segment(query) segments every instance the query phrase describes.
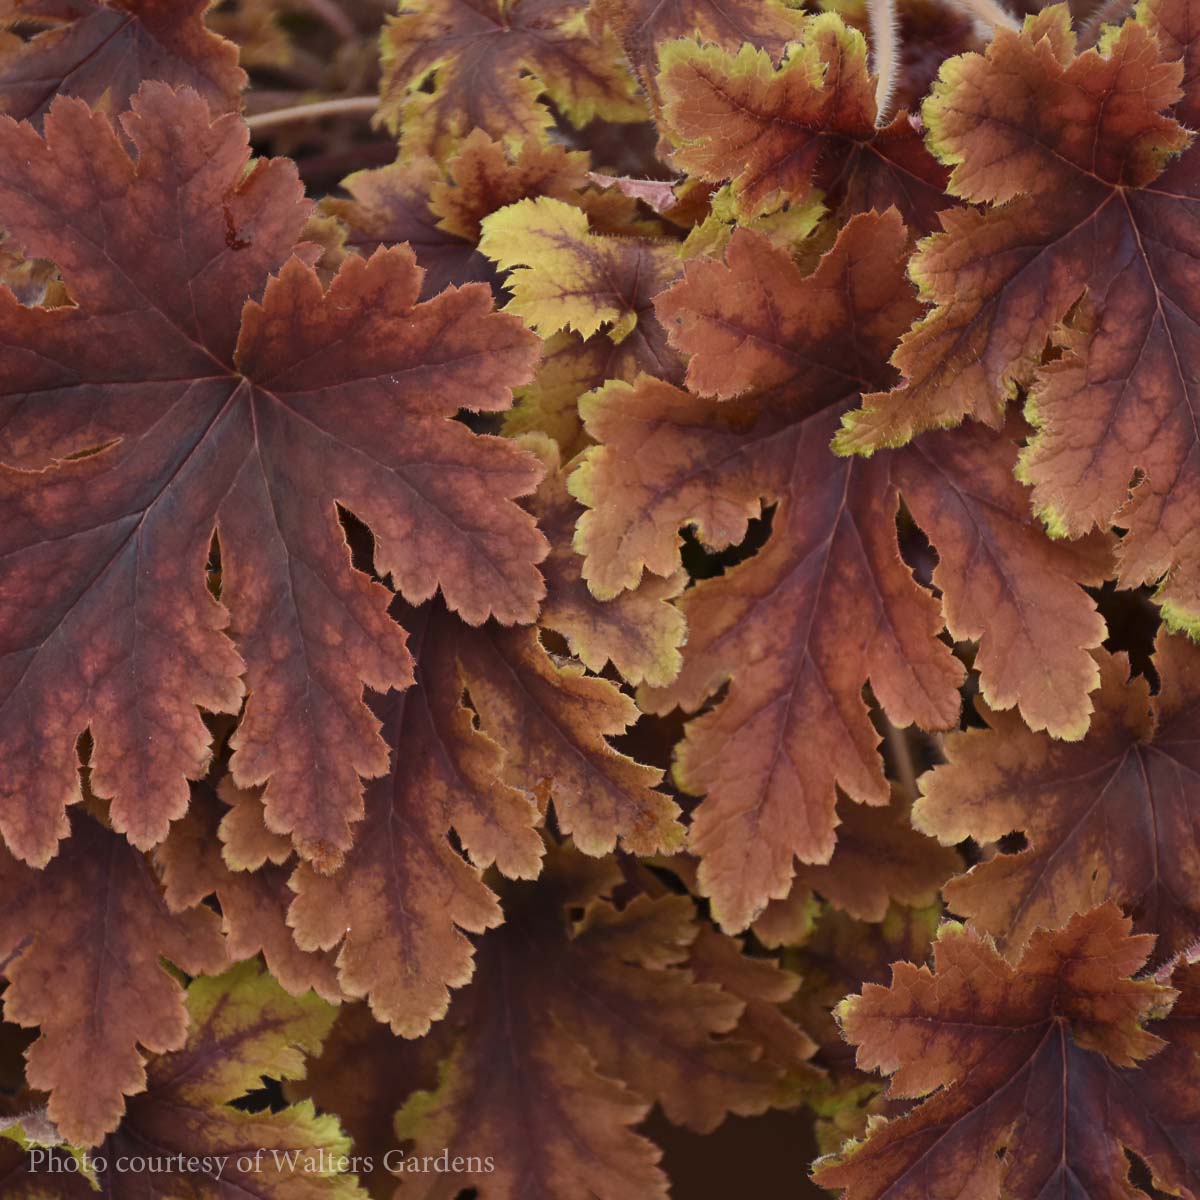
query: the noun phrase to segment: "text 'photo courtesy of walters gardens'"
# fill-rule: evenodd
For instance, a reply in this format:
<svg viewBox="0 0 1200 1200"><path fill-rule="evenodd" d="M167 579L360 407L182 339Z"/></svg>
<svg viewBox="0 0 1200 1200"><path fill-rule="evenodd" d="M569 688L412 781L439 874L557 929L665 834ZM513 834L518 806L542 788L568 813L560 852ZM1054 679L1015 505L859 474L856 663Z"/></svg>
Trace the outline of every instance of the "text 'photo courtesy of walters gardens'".
<svg viewBox="0 0 1200 1200"><path fill-rule="evenodd" d="M0 1200L819 1200L1200 1200L1200 0L0 0Z"/></svg>

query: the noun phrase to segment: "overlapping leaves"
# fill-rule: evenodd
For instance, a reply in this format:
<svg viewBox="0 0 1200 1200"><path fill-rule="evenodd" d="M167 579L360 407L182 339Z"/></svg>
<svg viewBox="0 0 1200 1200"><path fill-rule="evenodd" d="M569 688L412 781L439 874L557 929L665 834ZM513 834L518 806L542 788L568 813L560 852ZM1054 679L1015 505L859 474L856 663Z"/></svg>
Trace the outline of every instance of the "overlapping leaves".
<svg viewBox="0 0 1200 1200"><path fill-rule="evenodd" d="M381 122L400 138L396 163L353 130L310 154L303 133L278 142L345 185L314 217L291 162L250 157L233 49L205 29L202 5L130 0L0 4L0 75L9 82L0 129L0 480L7 518L0 544L0 971L2 976L0 1180L33 1196L91 1194L80 1176L30 1179L17 1143L216 1154L243 1144L340 1154L353 1136L372 1195L391 1192L382 1152L460 1160L431 1178L398 1170L401 1196L666 1196L657 1147L638 1127L652 1106L690 1129L807 1100L819 1119L824 1184L856 1197L1138 1195L1128 1155L1166 1192L1197 1192L1195 896L1191 715L1200 663L1189 640L1117 628L1132 658L1106 649L1094 585L1159 583L1168 623L1196 631L1191 199L1196 116L1193 5L1157 0L1081 54L1063 11L1046 10L980 54L949 59L923 113L877 126L870 21L734 0L420 0L383 28ZM325 87L382 17L373 1L338 7L243 5L227 20L255 71L306 69L291 29L341 31L347 42L318 72ZM330 1170L279 1170L249 1177L101 1175L106 1193L351 1197L360 1185ZM901 5L906 103L938 60L983 36L917 2ZM246 1099L263 1076L279 1081L292 1106ZM968 687L987 728L926 737L961 725ZM298 1078L334 1023L330 1002L344 1007L310 1084ZM941 924L938 891L966 925ZM1023 389L1028 424L1005 408Z"/></svg>
<svg viewBox="0 0 1200 1200"><path fill-rule="evenodd" d="M1125 585L1157 584L1168 622L1195 630L1200 604L1200 553L1195 534L1200 492L1196 435L1195 235L1197 157L1185 124L1196 110L1195 82L1177 56L1193 54L1194 6L1183 0L1156 0L1099 48L1077 54L1065 7L1046 9L1017 34L1001 31L986 52L949 60L924 111L933 150L952 167L950 192L987 208L952 210L913 262L912 271L934 308L904 340L894 360L906 378L898 390L869 398L862 412L851 414L837 444L848 453L904 442L915 432L972 417L997 425L1013 388L1031 386L1028 413L1039 432L1022 455L1021 476L1033 486L1033 502L1054 534L1072 537L1114 523L1127 530L1118 555L1119 579ZM1057 341L1062 353L1043 366L1047 340Z"/></svg>
<svg viewBox="0 0 1200 1200"><path fill-rule="evenodd" d="M956 636L980 638L981 687L1001 708L1017 704L1028 723L1076 738L1085 730L1097 668L1086 651L1103 636L1093 604L1077 585L1105 577L1104 543L1053 544L1031 525L1023 495L1010 476L1017 448L1005 435L954 433L871 463L837 458L827 449L841 415L891 370L886 359L917 309L903 274L906 231L894 212L854 217L810 276L763 235L737 231L724 260L688 263L683 281L659 298L658 310L676 345L689 352L688 393L652 379L604 388L583 403L588 431L599 441L571 483L590 511L580 520L576 541L592 591L605 598L637 583L644 569L667 576L679 568L680 525L693 524L705 542L718 548L739 542L765 504L775 504L770 538L757 556L688 590L680 602L691 630L678 680L643 696L651 710L697 710L728 681L719 704L690 723L676 761L675 780L687 790L708 795L693 821L691 845L702 857L701 884L724 924L741 929L791 885L793 859L822 863L833 853L835 786L860 803L885 804L889 795L862 690L867 682L894 723L944 729L957 722L962 668L938 636L944 622ZM938 549L941 603L916 583L897 553L893 520L901 494Z"/></svg>

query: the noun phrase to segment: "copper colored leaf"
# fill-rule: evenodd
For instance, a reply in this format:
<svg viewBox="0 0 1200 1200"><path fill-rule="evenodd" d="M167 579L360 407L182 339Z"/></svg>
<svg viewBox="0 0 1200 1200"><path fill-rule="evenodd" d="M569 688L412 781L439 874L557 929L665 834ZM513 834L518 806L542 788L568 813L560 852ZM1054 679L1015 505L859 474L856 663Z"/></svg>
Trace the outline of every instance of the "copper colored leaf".
<svg viewBox="0 0 1200 1200"><path fill-rule="evenodd" d="M265 784L266 823L328 869L345 853L362 810L361 779L387 770L387 751L361 690L407 686L412 668L403 633L387 614L390 591L352 569L337 510L342 504L373 529L377 569L413 602L440 592L467 621L532 619L544 589L536 565L546 542L514 501L539 480L538 462L512 444L476 435L452 418L458 409L502 410L530 371L537 342L514 318L493 313L487 289L467 286L418 305L421 274L405 247L347 260L328 289L291 250L308 214L291 164L278 160L247 166L246 129L235 116L212 120L197 94L147 83L122 122L138 156L131 158L106 118L69 99L55 102L44 142L30 126L0 121L0 200L6 226L27 251L58 263L77 306L31 311L0 295L0 324L8 347L0 393L0 459L23 469L0 473L6 514L0 729L0 829L12 850L34 864L47 862L65 829L64 806L77 795L75 740L86 726L94 737L93 787L112 802L112 825L141 847L157 844L187 807L187 782L207 771L210 739L196 708L235 713L249 691L230 766L239 787ZM214 529L218 530L222 570L219 602L204 584Z"/></svg>
<svg viewBox="0 0 1200 1200"><path fill-rule="evenodd" d="M261 806L255 797L239 794L227 777L219 789L207 780L193 786L188 813L174 825L166 841L156 849L154 857L163 878L167 903L175 913L195 907L212 894L219 903L229 959L236 962L262 953L274 979L289 992L298 996L310 989L335 1004L342 998L331 954L305 953L297 946L285 917L293 896L288 884L292 867L274 862L257 863L254 870L233 870L226 864L218 831L229 810L217 793L240 808L244 817L254 816L261 828Z"/></svg>
<svg viewBox="0 0 1200 1200"><path fill-rule="evenodd" d="M666 1181L656 1166L658 1150L631 1129L656 1101L674 1122L709 1131L729 1112L753 1113L790 1100L794 1085L761 1038L744 1040L738 1026L746 1017L748 1002L718 982L700 982L685 965L699 931L690 898L638 896L620 910L606 898L621 877L614 867L562 849L550 853L542 880L505 890L506 924L482 939L478 978L448 1017L459 1034L435 1091L414 1095L398 1116L397 1131L414 1142L411 1158L439 1150L494 1158L495 1173L477 1167L438 1182L402 1173L401 1197L431 1196L450 1186L479 1186L490 1200L620 1200L666 1196ZM790 982L767 964L752 978L706 959L706 971L731 979L763 1005L790 990Z"/></svg>
<svg viewBox="0 0 1200 1200"><path fill-rule="evenodd" d="M1136 928L1158 933L1157 953L1167 957L1200 940L1200 896L1194 810L1200 795L1200 760L1196 754L1200 651L1187 639L1160 635L1155 663L1163 686L1152 698L1146 678L1130 678L1126 656L1097 651L1103 680L1091 729L1084 741L1068 745L1031 732L1012 716L982 710L989 728L951 735L946 741L947 763L921 779L924 793L914 816L921 828L950 844L969 836L988 843L1019 830L1028 845L1015 854L999 854L951 882L944 891L950 907L999 939L1009 957L1018 954L1035 928L1060 925L1070 914L1111 898L1137 914Z"/></svg>
<svg viewBox="0 0 1200 1200"><path fill-rule="evenodd" d="M462 630L457 634L458 656L467 690L484 729L504 750L507 782L554 804L557 824L587 855L606 855L618 845L631 853L645 855L678 849L685 838L676 803L658 787L663 773L615 749L608 739L624 735L641 716L636 704L609 680L588 675L577 661L553 657L543 645L537 628L502 629L490 623L477 630Z"/></svg>
<svg viewBox="0 0 1200 1200"><path fill-rule="evenodd" d="M597 600L582 578L582 559L571 546L574 527L583 510L567 489L567 478L574 464L562 466L557 444L545 436L527 435L521 443L540 457L546 466L546 475L529 505L553 548L542 566L548 588L540 619L541 625L564 636L572 653L594 672L602 672L610 660L620 675L631 684L667 685L677 674L681 665L680 648L685 638L684 616L670 601L682 590L687 578L681 570L667 580L647 575L638 587L606 601Z"/></svg>
<svg viewBox="0 0 1200 1200"><path fill-rule="evenodd" d="M93 1146L118 1125L128 1097L146 1087L145 1052L162 1053L180 1048L186 1036L187 1016L182 988L160 961L163 957L190 973L219 971L227 961L218 916L204 908L172 914L150 867L141 854L87 813L78 810L71 821L71 836L56 859L42 871L29 868L0 848L0 967L10 984L3 995L5 1020L40 1028L40 1035L27 1052L29 1085L50 1094L49 1116L69 1142Z"/></svg>
<svg viewBox="0 0 1200 1200"><path fill-rule="evenodd" d="M532 141L524 142L517 153L511 154L480 130L473 130L442 170L428 157L355 173L342 182L351 199L326 199L321 207L349 225L348 245L367 255L382 245L408 242L425 272L421 298L434 296L446 287L476 281L495 282L495 271L476 248L483 217L523 198L544 195L570 201L586 181L587 155Z"/></svg>
<svg viewBox="0 0 1200 1200"><path fill-rule="evenodd" d="M194 980L186 992L190 1025L186 1046L149 1062L145 1092L131 1099L121 1125L95 1150L100 1193L115 1200L186 1197L190 1200L226 1200L230 1197L253 1197L257 1200L365 1200L366 1194L340 1165L351 1149L334 1116L318 1114L307 1100L275 1112L247 1110L234 1104L261 1086L263 1077L286 1081L304 1075L306 1056L317 1053L337 1011L315 997L292 998L253 963L245 963L218 977ZM95 1194L76 1176L64 1170L56 1150L49 1165L24 1170L13 1192L14 1200L79 1200Z"/></svg>
<svg viewBox="0 0 1200 1200"><path fill-rule="evenodd" d="M142 82L149 79L196 89L214 112L238 110L247 80L239 65L237 48L205 27L204 15L212 0L0 0L0 29L18 23L45 27L29 40L0 47L0 113L41 123L56 95L76 96L114 115L124 112Z"/></svg>
<svg viewBox="0 0 1200 1200"><path fill-rule="evenodd" d="M450 989L464 985L472 974L472 947L462 931L479 932L501 922L497 899L480 877L480 868L496 862L506 874L530 878L538 873L542 844L533 827L539 814L529 797L504 783L501 747L474 726L473 714L462 704L463 680L456 660L461 624L432 605L405 617L417 663L417 685L373 702L391 752L391 772L368 785L364 824L341 870L329 877L301 865L291 883L297 893L288 918L302 949L337 950L338 982L347 995L368 997L374 1016L408 1038L422 1035L447 1010ZM453 827L471 859L467 861L448 840Z"/></svg>
<svg viewBox="0 0 1200 1200"><path fill-rule="evenodd" d="M889 987L869 985L837 1010L847 1038L858 1046L858 1065L890 1074L893 1096L931 1096L908 1116L873 1126L867 1138L817 1170L817 1182L854 1200L926 1200L945 1195L969 1195L975 1200L1032 1200L1049 1195L1134 1198L1145 1195L1129 1181L1128 1149L1150 1164L1156 1185L1176 1195L1194 1192L1200 1167L1193 1102L1197 1081L1193 997L1185 995L1182 1019L1143 1027L1145 1020L1165 1014L1176 994L1157 980L1129 978L1145 963L1153 938L1128 935L1129 924L1112 905L1075 917L1061 931L1035 933L1019 965L1007 964L989 943L956 925L942 927L933 970L898 962ZM1190 973L1181 982L1194 988Z"/></svg>
<svg viewBox="0 0 1200 1200"><path fill-rule="evenodd" d="M690 630L681 675L668 688L644 691L643 701L654 712L698 709L728 682L717 705L691 722L677 758L675 780L688 791L708 794L695 815L691 845L703 860L701 886L725 927L740 930L791 887L794 861L823 864L833 853L835 785L860 804L885 805L889 796L862 690L866 683L893 723L943 729L957 722L962 669L938 635L944 622L956 638L980 638L981 687L1001 708L1018 704L1029 723L1078 737L1086 727L1097 669L1086 649L1102 639L1104 626L1078 582L1100 582L1107 562L1105 543L1053 544L1033 524L1011 471L1017 448L1005 436L953 433L868 463L834 457L827 447L843 411L890 372L886 357L916 308L903 274L906 233L896 213L854 217L809 277L759 233L735 232L725 262L695 261L657 306L677 345L693 352L687 380L698 391L737 399L707 400L650 379L603 388L583 404L588 430L600 443L572 478L571 488L590 510L580 521L575 545L587 555L584 576L602 599L638 583L644 568L667 577L679 568L680 526L693 525L703 542L718 549L739 543L765 503L776 503L767 545L746 561L689 589L680 600ZM917 584L898 554L894 518L902 494L938 550L941 602Z"/></svg>
<svg viewBox="0 0 1200 1200"><path fill-rule="evenodd" d="M380 114L393 130L402 132L405 146L444 158L458 139L479 128L495 139L541 137L554 119L542 97L578 127L599 116L612 121L633 121L644 112L610 37L596 37L586 26L583 0L420 0L390 19L382 35L383 80Z"/></svg>
<svg viewBox="0 0 1200 1200"><path fill-rule="evenodd" d="M733 194L742 212L750 218L788 203L803 207L819 192L844 215L896 205L910 227L923 232L934 225L935 214L951 203L944 193L946 173L926 149L919 130L904 112L882 129L876 129L875 83L868 74L865 38L831 13L805 19L802 40L795 41L778 67L767 54L747 44L736 51L682 40L664 49L659 83L664 99L664 126L675 144L674 164L711 182L733 180Z"/></svg>
<svg viewBox="0 0 1200 1200"><path fill-rule="evenodd" d="M697 37L702 41L735 50L745 42L762 49L777 61L788 43L797 38L803 26L802 15L781 0L764 0L721 2L717 0L593 0L591 12L598 21L614 32L648 92L655 94L660 52L665 45L681 37Z"/></svg>
<svg viewBox="0 0 1200 1200"><path fill-rule="evenodd" d="M999 425L1007 398L1018 385L1032 385L1028 414L1038 431L1022 458L1021 476L1033 486L1033 504L1055 534L1073 536L1113 523L1127 530L1117 559L1122 584L1157 583L1168 623L1194 631L1200 607L1200 472L1196 421L1200 344L1195 337L1198 151L1186 149L1191 137L1168 111L1177 98L1184 65L1166 58L1184 48L1174 37L1159 47L1153 28L1196 29L1193 0L1152 0L1099 49L1075 55L1065 7L1030 17L1020 35L1001 29L985 54L950 59L923 113L933 149L952 168L950 192L982 206L944 214L944 232L927 241L911 269L932 309L903 341L894 360L905 377L901 388L866 398L863 410L850 414L837 442L841 451L860 452L904 442L920 430L956 423L966 416ZM1061 342L1062 354L1042 366L1047 340ZM1194 109L1194 77L1179 112L1186 119Z"/></svg>
<svg viewBox="0 0 1200 1200"><path fill-rule="evenodd" d="M895 795L886 809L875 809L853 804L841 804L835 851L829 863L798 865L791 892L785 899L771 902L753 926L760 939L766 930L768 943L780 944L783 939L770 936L770 931L794 928L797 910L814 891L834 906L865 922L882 922L893 902L919 908L935 903L942 884L963 866L956 851L938 845L933 839L913 829L907 805Z"/></svg>

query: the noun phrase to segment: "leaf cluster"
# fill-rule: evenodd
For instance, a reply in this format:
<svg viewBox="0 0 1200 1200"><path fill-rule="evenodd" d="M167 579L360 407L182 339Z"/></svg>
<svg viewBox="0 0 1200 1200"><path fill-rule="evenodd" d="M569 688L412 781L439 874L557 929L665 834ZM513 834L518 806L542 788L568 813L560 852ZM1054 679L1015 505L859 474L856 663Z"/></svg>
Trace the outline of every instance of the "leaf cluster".
<svg viewBox="0 0 1200 1200"><path fill-rule="evenodd" d="M70 1197L566 1200L706 1198L721 1187L676 1168L772 1109L802 1150L737 1167L764 1196L776 1177L860 1200L1200 1197L1200 336L1199 0L1141 0L1135 11L841 0L405 0L0 0L0 1080L0 1192L24 1200Z"/></svg>

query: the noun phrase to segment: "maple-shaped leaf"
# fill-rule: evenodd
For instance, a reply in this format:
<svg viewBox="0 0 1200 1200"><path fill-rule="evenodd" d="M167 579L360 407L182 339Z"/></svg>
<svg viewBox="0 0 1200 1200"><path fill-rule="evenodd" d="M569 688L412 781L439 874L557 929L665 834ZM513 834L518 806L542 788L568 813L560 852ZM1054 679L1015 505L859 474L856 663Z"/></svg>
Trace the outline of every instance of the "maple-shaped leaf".
<svg viewBox="0 0 1200 1200"><path fill-rule="evenodd" d="M262 952L274 980L295 996L311 989L334 1004L342 998L332 954L302 952L285 920L294 895L289 887L291 843L285 839L275 839L283 851L279 861L257 861L252 869L233 870L223 857L220 830L231 805L243 809L243 828L247 809L257 808L256 818L261 827L261 806L254 797L238 792L227 777L216 788L208 779L193 786L188 812L173 827L167 839L153 853L163 879L167 903L175 913L195 907L211 895L215 895L220 907L228 957L236 963Z"/></svg>
<svg viewBox="0 0 1200 1200"><path fill-rule="evenodd" d="M71 835L62 852L44 870L31 869L0 848L0 969L9 984L3 995L4 1019L25 1026L38 1026L41 1034L27 1052L29 1085L50 1094L48 1115L69 1142L93 1146L119 1123L126 1097L144 1089L146 1078L143 1050L158 1053L174 1050L184 1043L187 1026L183 990L161 963L164 958L190 973L220 971L228 962L218 916L205 908L172 914L152 869L139 852L85 811L77 810L71 820Z"/></svg>
<svg viewBox="0 0 1200 1200"><path fill-rule="evenodd" d="M554 121L543 97L577 127L599 117L618 122L640 120L646 113L612 39L586 27L586 0L419 0L388 21L382 35L383 76L379 114L394 132L402 132L404 147L443 160L457 140L477 128L498 139L542 137Z"/></svg>
<svg viewBox="0 0 1200 1200"><path fill-rule="evenodd" d="M663 121L667 135L676 143L672 161L681 168L711 182L730 181L740 211L750 218L789 203L803 207L819 193L843 215L896 206L910 226L923 232L934 226L934 216L951 202L944 193L946 173L925 147L919 128L902 112L883 129L876 129L875 85L868 71L865 39L830 12L805 19L802 40L795 41L778 67L767 53L749 44L735 50L683 40L663 49L659 86L664 98Z"/></svg>
<svg viewBox="0 0 1200 1200"><path fill-rule="evenodd" d="M666 579L646 575L639 586L606 601L597 600L582 578L582 560L572 547L573 530L584 509L568 492L567 481L575 463L562 464L557 444L545 435L527 434L521 443L540 457L546 466L546 475L528 505L551 544L551 552L542 565L548 591L540 617L541 626L563 635L572 654L593 672L600 673L610 660L622 678L632 684L666 685L678 674L686 631L683 614L670 601L682 591L687 578L683 570Z"/></svg>
<svg viewBox="0 0 1200 1200"><path fill-rule="evenodd" d="M479 249L509 273L505 284L513 296L506 309L519 315L543 337L568 329L587 339L605 326L611 340L619 344L636 335L647 341L655 336L655 322L649 318L653 298L680 275L679 244L666 240L612 237L591 232L586 212L550 197L523 200L484 219Z"/></svg>
<svg viewBox="0 0 1200 1200"><path fill-rule="evenodd" d="M238 64L238 47L206 28L204 15L213 0L0 0L0 29L19 23L46 27L27 41L0 45L0 113L41 123L56 95L76 96L114 115L124 112L141 84L148 79L196 89L215 113L239 109L247 77Z"/></svg>
<svg viewBox="0 0 1200 1200"><path fill-rule="evenodd" d="M477 1186L486 1200L617 1200L666 1196L666 1181L656 1166L659 1151L632 1128L656 1101L670 1120L704 1132L714 1128L728 1112L757 1113L792 1100L795 1085L759 1040L743 1040L738 1031L749 1002L719 983L700 981L686 965L699 931L689 897L639 895L619 910L607 898L622 877L613 863L594 861L566 848L551 850L541 880L504 889L505 924L481 939L477 979L447 1017L458 1034L435 1091L415 1094L397 1116L397 1133L414 1142L411 1159L446 1148L451 1156L493 1157L494 1172L476 1164L438 1181L400 1170L402 1198L447 1194L453 1187ZM768 1003L795 985L768 963L750 980L708 957L705 969Z"/></svg>
<svg viewBox="0 0 1200 1200"><path fill-rule="evenodd" d="M760 48L777 61L788 43L799 38L803 27L803 16L781 0L757 0L753 3L722 3L717 0L592 0L590 12L594 20L613 31L649 94L657 99L657 77L661 49L678 38L690 37L733 50L745 44Z"/></svg>
<svg viewBox="0 0 1200 1200"><path fill-rule="evenodd" d="M376 568L413 602L440 591L465 620L530 620L544 589L536 565L546 542L514 498L533 490L541 472L535 458L503 439L476 436L453 416L458 409L502 410L530 372L537 341L514 317L494 313L488 289L473 285L418 304L421 272L404 246L348 259L328 288L292 250L308 212L292 163L259 161L249 170L246 126L232 115L213 121L197 93L146 83L122 123L137 155L131 158L107 118L68 98L54 103L43 140L29 125L0 120L0 201L6 226L23 248L59 264L76 306L27 310L0 291L0 326L8 348L0 390L0 460L24 469L0 473L5 510L2 669L0 673L0 829L13 852L37 865L48 860L66 829L64 806L77 795L75 738L87 727L94 739L92 788L112 802L112 824L142 848L158 843L187 806L187 781L206 774L211 740L196 707L231 714L250 693L233 745L232 774L240 787L264 784L267 822L325 867L336 866L362 813L361 780L387 770L387 749L361 690L407 686L412 670L402 631L386 614L391 592L352 569L337 507L350 510L374 530ZM221 591L216 601L204 581L215 528L220 531Z"/></svg>
<svg viewBox="0 0 1200 1200"><path fill-rule="evenodd" d="M124 1120L94 1153L100 1193L115 1200L185 1196L192 1200L221 1200L238 1195L264 1200L366 1200L353 1175L341 1173L351 1145L334 1116L318 1114L307 1100L278 1111L249 1111L235 1105L268 1078L287 1081L304 1075L306 1056L318 1053L337 1011L314 996L292 997L254 963L244 963L218 977L197 979L186 989L190 1029L184 1047L149 1062L145 1091L130 1099ZM94 1194L85 1182L53 1162L48 1166L27 1165L13 1195L16 1200L81 1200Z"/></svg>
<svg viewBox="0 0 1200 1200"><path fill-rule="evenodd" d="M533 141L524 142L516 154L508 154L502 145L477 128L466 138L442 170L431 158L419 157L384 167L355 173L342 182L351 199L326 198L321 207L349 225L348 245L368 255L379 247L407 241L425 272L421 297L430 298L450 285L474 281L495 282L495 271L477 249L482 218L522 199L546 195L570 202L587 181L587 154Z"/></svg>
<svg viewBox="0 0 1200 1200"><path fill-rule="evenodd" d="M1072 536L1114 523L1126 530L1118 555L1119 579L1126 586L1157 582L1168 623L1195 630L1200 606L1200 454L1196 429L1200 344L1194 335L1195 286L1191 264L1200 252L1194 232L1200 185L1196 150L1167 165L1191 137L1167 110L1180 94L1183 65L1166 57L1191 44L1197 16L1193 0L1153 0L1141 10L1150 27L1178 27L1183 38L1161 47L1143 20L1127 22L1098 49L1075 54L1067 10L1060 6L1028 19L1020 35L1000 29L985 55L969 55L948 61L923 115L934 151L952 168L950 192L983 206L943 214L944 232L927 241L913 261L912 272L933 308L905 339L894 358L905 378L899 389L866 398L863 410L850 414L836 445L849 453L902 443L921 430L956 423L966 416L999 425L1007 399L1017 385L1033 385L1027 413L1038 431L1022 458L1021 477L1033 485L1033 503L1054 533ZM1059 358L1039 367L1049 338L1063 344ZM1186 119L1196 108L1194 77L1178 114Z"/></svg>
<svg viewBox="0 0 1200 1200"><path fill-rule="evenodd" d="M866 1139L817 1169L816 1179L824 1188L843 1189L846 1200L919 1200L946 1195L972 1196L972 1200L1032 1200L1049 1195L1134 1198L1145 1195L1129 1181L1128 1149L1147 1162L1159 1187L1174 1194L1191 1194L1200 1180L1200 1152L1192 1098L1200 1078L1195 1051L1194 998L1182 1018L1189 1034L1158 1054L1165 1043L1142 1023L1167 1011L1176 992L1152 978L1130 978L1145 962L1154 938L1129 934L1129 921L1111 904L1073 918L1062 930L1035 933L1018 965L1009 965L987 941L955 924L942 926L931 969L897 962L890 986L869 985L839 1006L838 1015L847 1039L858 1046L858 1065L891 1075L890 1094L901 1097L931 1096L908 1116L874 1126ZM1164 1021L1153 1028L1165 1038L1176 1032Z"/></svg>
<svg viewBox="0 0 1200 1200"><path fill-rule="evenodd" d="M679 348L692 352L687 381L698 392L738 399L705 399L645 377L633 386L611 384L583 401L587 429L598 442L571 479L572 492L590 509L578 523L576 547L587 556L583 575L601 599L637 584L644 570L668 577L679 568L680 527L693 525L704 543L717 548L737 544L765 504L776 504L766 545L750 559L689 589L680 600L689 628L682 673L670 687L642 692L649 711L698 710L728 682L716 706L691 722L677 756L675 779L686 791L708 794L695 813L690 846L702 859L701 886L726 928L744 929L769 901L789 894L795 860L824 864L833 853L835 785L855 801L882 806L890 799L862 689L867 682L893 723L943 729L957 723L962 668L938 635L944 623L955 637L981 639L976 661L983 691L999 707L1018 705L1028 723L1077 737L1085 730L1098 668L1086 650L1103 638L1104 624L1079 584L1105 578L1105 543L1054 544L1039 531L1011 474L1017 448L1009 438L973 427L868 461L836 458L828 446L842 413L891 372L887 356L914 314L916 302L903 276L907 232L895 211L854 217L810 276L760 233L736 231L724 262L692 261L681 282L658 299L658 310ZM942 601L917 584L899 555L893 518L901 496L940 554L933 580Z"/></svg>
<svg viewBox="0 0 1200 1200"><path fill-rule="evenodd" d="M1189 639L1159 635L1155 664L1163 686L1153 698L1146 678L1130 678L1127 657L1097 651L1103 681L1089 735L1079 743L1062 743L1029 731L1018 719L980 707L989 728L950 735L945 744L948 763L922 778L923 795L914 812L918 826L950 845L969 836L988 843L1019 830L1027 846L1014 854L999 854L951 882L944 891L950 908L998 938L1009 957L1019 952L1035 928L1059 926L1071 914L1112 898L1137 915L1136 928L1158 934L1157 952L1167 957L1200 940L1200 875L1197 871L1193 809L1200 797L1200 757L1196 753L1200 651Z"/></svg>
<svg viewBox="0 0 1200 1200"><path fill-rule="evenodd" d="M528 878L538 874L543 843L534 828L539 816L531 798L504 782L501 746L475 726L474 715L462 702L464 683L456 656L461 623L430 604L404 618L417 663L417 685L372 702L391 752L392 770L366 787L366 817L343 867L331 877L301 865L291 883L296 893L288 918L301 948L330 950L336 947L339 984L349 996L367 996L375 1017L406 1037L420 1036L447 1011L450 989L464 985L472 974L472 947L462 931L479 932L501 922L497 898L480 878L480 869L495 862L507 875ZM453 847L447 834L454 829L470 860Z"/></svg>

